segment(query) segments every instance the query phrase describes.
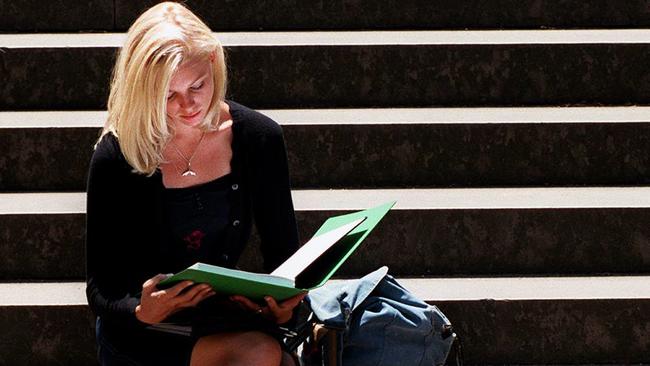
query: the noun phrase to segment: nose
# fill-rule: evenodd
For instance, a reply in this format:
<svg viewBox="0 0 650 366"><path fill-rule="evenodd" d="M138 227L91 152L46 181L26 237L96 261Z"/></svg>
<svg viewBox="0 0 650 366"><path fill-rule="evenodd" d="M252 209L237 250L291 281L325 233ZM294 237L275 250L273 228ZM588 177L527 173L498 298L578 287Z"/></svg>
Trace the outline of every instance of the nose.
<svg viewBox="0 0 650 366"><path fill-rule="evenodd" d="M194 105L194 99L191 95L187 95L183 96L184 95L179 95L178 98L179 107L183 108L181 109L186 109Z"/></svg>

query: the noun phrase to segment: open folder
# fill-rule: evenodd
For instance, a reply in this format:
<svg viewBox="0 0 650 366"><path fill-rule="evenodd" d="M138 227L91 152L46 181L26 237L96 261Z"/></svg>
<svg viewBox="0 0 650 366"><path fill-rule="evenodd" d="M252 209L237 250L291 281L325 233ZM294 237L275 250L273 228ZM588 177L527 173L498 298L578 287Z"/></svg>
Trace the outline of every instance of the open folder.
<svg viewBox="0 0 650 366"><path fill-rule="evenodd" d="M270 274L263 274L231 269L202 263L197 263L161 282L158 286L162 288L171 286L181 281L190 280L196 283L209 283L219 295L243 295L255 301L262 301L265 296L271 296L279 301L321 286L328 280L359 246L372 230L393 206L396 202L390 202L376 207L327 219L308 242Z"/></svg>

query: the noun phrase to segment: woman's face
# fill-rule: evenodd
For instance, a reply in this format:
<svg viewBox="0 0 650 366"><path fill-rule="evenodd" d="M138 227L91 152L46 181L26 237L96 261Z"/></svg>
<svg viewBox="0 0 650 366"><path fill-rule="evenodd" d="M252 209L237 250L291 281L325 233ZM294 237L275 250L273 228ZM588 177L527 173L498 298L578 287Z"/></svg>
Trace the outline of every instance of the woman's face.
<svg viewBox="0 0 650 366"><path fill-rule="evenodd" d="M181 65L172 77L167 95L167 115L173 124L181 124L190 127L198 125L205 117L209 107L214 92L214 88L212 74L212 63L208 60L189 60Z"/></svg>

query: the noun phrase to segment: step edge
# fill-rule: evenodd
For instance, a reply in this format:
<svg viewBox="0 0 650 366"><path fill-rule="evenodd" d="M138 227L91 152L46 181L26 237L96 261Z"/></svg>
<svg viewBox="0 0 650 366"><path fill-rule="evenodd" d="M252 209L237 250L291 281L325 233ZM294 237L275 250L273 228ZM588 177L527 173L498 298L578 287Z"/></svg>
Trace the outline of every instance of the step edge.
<svg viewBox="0 0 650 366"><path fill-rule="evenodd" d="M295 211L353 210L362 209L395 200L397 203L394 210L446 210L469 209L585 209L628 208L650 208L650 187L544 187L542 188L443 188L421 189L346 189L292 190ZM52 193L0 193L0 215L53 214L85 214L86 196L84 192Z"/></svg>
<svg viewBox="0 0 650 366"><path fill-rule="evenodd" d="M226 47L247 47L254 46L267 47L290 46L362 46L385 45L503 45L526 44L623 44L627 43L642 44L650 43L650 29L590 29L568 30L547 29L543 30L433 30L411 31L304 31L282 32L213 32ZM12 34L0 34L0 48L73 48L120 47L126 41L126 33L14 33Z"/></svg>
<svg viewBox="0 0 650 366"><path fill-rule="evenodd" d="M600 123L650 123L650 106L616 106L611 107L506 107L438 108L367 108L323 109L262 109L258 111L275 120L282 126L305 125L400 125L423 124L431 125L444 124L541 124ZM101 128L108 115L108 111L0 111L0 128Z"/></svg>
<svg viewBox="0 0 650 366"><path fill-rule="evenodd" d="M538 301L611 300L650 299L650 276L592 276L588 277L509 277L489 278L485 277L471 278L425 278L397 277L396 280L416 296L427 301L480 301L484 300L507 301ZM87 305L85 290L86 282L69 282L27 283L0 283L0 306L52 306ZM343 280L329 280L330 284L340 284Z"/></svg>

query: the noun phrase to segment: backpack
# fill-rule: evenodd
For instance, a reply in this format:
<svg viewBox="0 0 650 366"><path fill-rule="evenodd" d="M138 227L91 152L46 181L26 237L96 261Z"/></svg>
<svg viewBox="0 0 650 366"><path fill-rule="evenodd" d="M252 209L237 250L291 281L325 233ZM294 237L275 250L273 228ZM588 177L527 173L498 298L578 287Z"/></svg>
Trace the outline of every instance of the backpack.
<svg viewBox="0 0 650 366"><path fill-rule="evenodd" d="M342 281L312 290L306 298L314 314L325 327L337 330L337 344L335 357L340 365L370 366L405 365L444 365L457 338L447 317L435 306L429 305L412 294L387 273L388 267L383 267L359 279Z"/></svg>

